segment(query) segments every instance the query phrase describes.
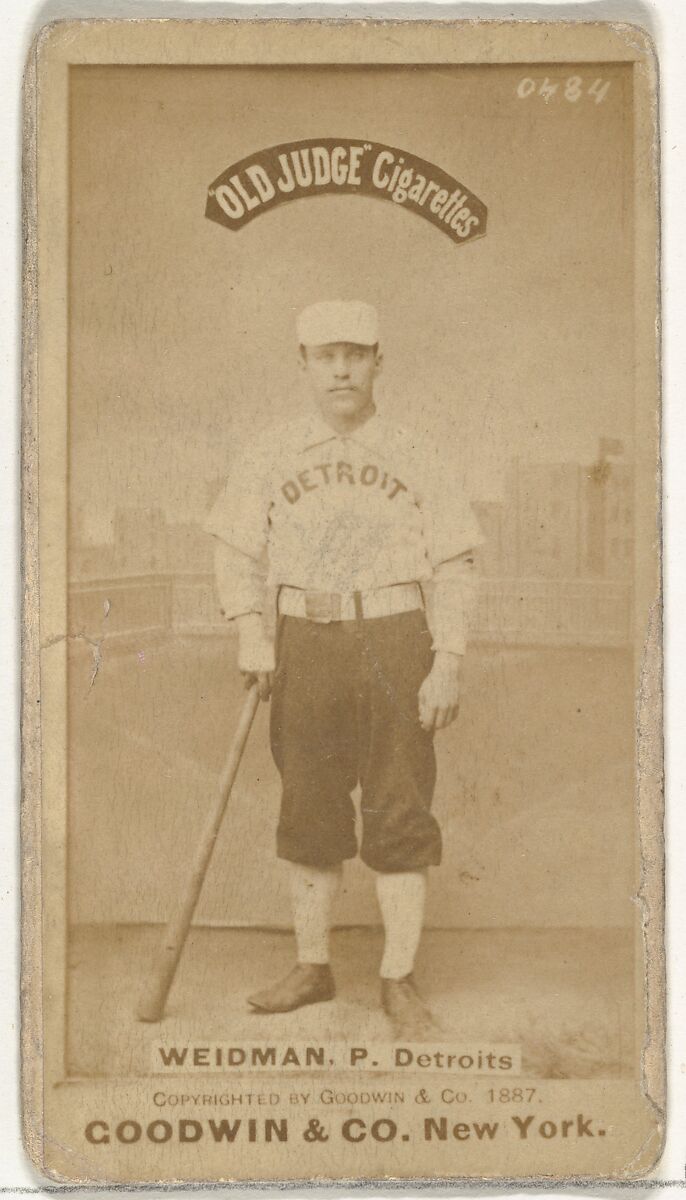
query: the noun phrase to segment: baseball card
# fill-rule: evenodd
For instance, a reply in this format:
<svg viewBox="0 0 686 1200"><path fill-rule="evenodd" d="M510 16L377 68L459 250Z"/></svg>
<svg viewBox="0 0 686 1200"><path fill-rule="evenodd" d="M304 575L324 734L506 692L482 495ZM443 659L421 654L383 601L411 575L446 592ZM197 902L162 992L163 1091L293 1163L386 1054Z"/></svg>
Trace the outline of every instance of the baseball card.
<svg viewBox="0 0 686 1200"><path fill-rule="evenodd" d="M23 887L23 1104L26 1153L44 1179L79 1184L643 1179L658 1163L664 1139L664 1054L657 65L649 35L635 24L520 20L113 20L58 21L40 31L27 64L25 123Z"/></svg>

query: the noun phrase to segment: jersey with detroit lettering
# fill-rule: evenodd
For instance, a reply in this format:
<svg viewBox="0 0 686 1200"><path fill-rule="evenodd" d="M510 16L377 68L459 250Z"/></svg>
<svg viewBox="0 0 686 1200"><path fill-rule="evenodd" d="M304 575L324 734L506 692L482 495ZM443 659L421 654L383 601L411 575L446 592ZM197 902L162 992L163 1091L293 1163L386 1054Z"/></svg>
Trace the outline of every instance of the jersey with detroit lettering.
<svg viewBox="0 0 686 1200"><path fill-rule="evenodd" d="M225 487L211 511L206 528L229 546L255 560L267 557L267 585L346 593L369 590L398 583L430 580L436 567L482 542L481 533L462 489L457 470L424 435L396 425L376 414L351 434L339 435L316 414L268 430L249 444L235 460Z"/></svg>

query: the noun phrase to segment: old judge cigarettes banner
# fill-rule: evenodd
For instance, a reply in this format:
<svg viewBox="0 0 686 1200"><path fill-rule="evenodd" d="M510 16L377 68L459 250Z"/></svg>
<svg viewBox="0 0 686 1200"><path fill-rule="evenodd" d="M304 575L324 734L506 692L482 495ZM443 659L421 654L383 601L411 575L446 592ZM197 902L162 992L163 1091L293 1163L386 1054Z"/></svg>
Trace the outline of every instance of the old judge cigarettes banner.
<svg viewBox="0 0 686 1200"><path fill-rule="evenodd" d="M209 187L206 209L206 217L230 229L240 229L262 213L289 201L327 194L355 194L385 200L425 218L455 242L461 244L485 234L487 214L486 206L460 182L438 167L406 151L374 142L337 138L319 138L282 144L259 151L228 167Z"/></svg>

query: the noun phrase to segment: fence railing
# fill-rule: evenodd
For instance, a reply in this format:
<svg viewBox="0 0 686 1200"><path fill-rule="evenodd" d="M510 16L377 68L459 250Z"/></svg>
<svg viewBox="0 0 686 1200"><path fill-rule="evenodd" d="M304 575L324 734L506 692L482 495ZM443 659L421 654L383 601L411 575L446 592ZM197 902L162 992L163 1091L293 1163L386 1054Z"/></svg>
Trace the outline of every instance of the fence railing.
<svg viewBox="0 0 686 1200"><path fill-rule="evenodd" d="M511 645L536 644L623 646L631 641L632 620L631 585L609 580L480 578L471 638L475 642ZM135 576L74 581L69 588L69 624L71 633L120 640L134 635L171 633L207 635L227 630L221 614L212 574L187 574Z"/></svg>
<svg viewBox="0 0 686 1200"><path fill-rule="evenodd" d="M630 643L632 634L631 586L618 581L598 580L489 579L483 577L479 582L479 591L472 631L472 640L511 644L540 644L620 646Z"/></svg>

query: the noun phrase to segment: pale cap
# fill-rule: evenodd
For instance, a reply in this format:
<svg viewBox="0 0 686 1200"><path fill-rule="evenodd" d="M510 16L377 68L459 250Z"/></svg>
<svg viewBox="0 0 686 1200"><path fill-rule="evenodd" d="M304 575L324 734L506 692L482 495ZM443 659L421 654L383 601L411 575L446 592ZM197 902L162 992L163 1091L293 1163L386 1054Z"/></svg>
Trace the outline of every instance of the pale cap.
<svg viewBox="0 0 686 1200"><path fill-rule="evenodd" d="M321 345L344 342L370 346L377 344L379 340L378 319L376 309L367 303L356 301L324 301L312 305L303 310L298 317L296 325L299 344L305 346Z"/></svg>

